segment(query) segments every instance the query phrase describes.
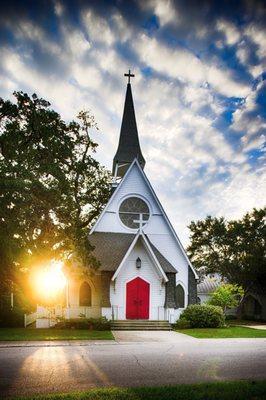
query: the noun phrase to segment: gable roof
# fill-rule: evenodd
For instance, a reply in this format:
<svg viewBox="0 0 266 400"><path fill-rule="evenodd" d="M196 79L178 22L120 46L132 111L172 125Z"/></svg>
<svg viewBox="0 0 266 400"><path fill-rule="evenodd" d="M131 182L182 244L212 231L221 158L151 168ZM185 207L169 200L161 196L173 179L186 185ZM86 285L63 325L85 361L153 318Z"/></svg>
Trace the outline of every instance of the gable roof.
<svg viewBox="0 0 266 400"><path fill-rule="evenodd" d="M175 273L177 272L175 268L172 265L159 251L156 247L152 244L147 235L145 235L155 255L158 260L158 261L163 268L165 272L170 273Z"/></svg>
<svg viewBox="0 0 266 400"><path fill-rule="evenodd" d="M178 244L183 255L191 269L194 274L195 278L197 279L199 278L193 266L188 257L182 244L173 227L162 206L158 198L147 177L145 173L141 167L137 159L135 158L124 176L116 189L111 196L108 202L102 211L98 219L92 228L90 232L91 235L95 230L103 216L105 212L108 208L113 199L127 178L127 177L134 166L135 165L137 166L144 179L152 194L161 212L164 217L166 222L170 229L175 239Z"/></svg>
<svg viewBox="0 0 266 400"><path fill-rule="evenodd" d="M101 264L99 270L104 271L116 271L121 264L125 256L133 243L139 235L133 234L121 233L99 232L95 232L89 236L89 241L95 248L92 253ZM159 251L156 247L150 244L155 255L162 269L166 273L177 273L176 269L171 265Z"/></svg>
<svg viewBox="0 0 266 400"><path fill-rule="evenodd" d="M218 274L214 274L216 275L206 275L204 278L202 282L197 285L197 290L198 294L209 294L213 292L223 283L222 280L221 276Z"/></svg>
<svg viewBox="0 0 266 400"><path fill-rule="evenodd" d="M166 281L167 283L168 279L166 275L153 251L151 248L147 239L141 230L139 230L134 239L132 243L124 257L122 261L115 272L112 278L113 282L116 279L122 268L129 255L134 248L138 241L138 240L142 240L144 246L146 250L150 256L158 272L162 277L165 283Z"/></svg>

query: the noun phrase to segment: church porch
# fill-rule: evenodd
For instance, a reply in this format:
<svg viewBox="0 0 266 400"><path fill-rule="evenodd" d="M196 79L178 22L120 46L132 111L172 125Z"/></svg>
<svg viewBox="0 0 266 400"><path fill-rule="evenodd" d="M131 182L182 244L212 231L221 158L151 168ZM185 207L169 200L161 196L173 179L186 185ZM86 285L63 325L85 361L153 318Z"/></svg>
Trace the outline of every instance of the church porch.
<svg viewBox="0 0 266 400"><path fill-rule="evenodd" d="M64 314L65 318L69 319L76 318L101 318L101 287L102 285L101 274L95 274L90 277L86 277L82 278L77 276L73 276L68 282L66 290L66 306L64 310Z"/></svg>

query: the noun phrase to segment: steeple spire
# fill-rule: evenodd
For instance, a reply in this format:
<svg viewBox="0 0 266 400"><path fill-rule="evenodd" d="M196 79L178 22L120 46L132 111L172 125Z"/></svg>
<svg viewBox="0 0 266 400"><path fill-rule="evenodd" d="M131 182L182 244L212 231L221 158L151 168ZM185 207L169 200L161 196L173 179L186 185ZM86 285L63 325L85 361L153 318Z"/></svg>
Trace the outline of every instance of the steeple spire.
<svg viewBox="0 0 266 400"><path fill-rule="evenodd" d="M142 154L140 147L139 140L132 95L130 80L131 77L135 77L134 76L129 69L129 73L124 75L128 77L128 79L124 109L121 128L118 148L113 160L113 175L116 177L123 177L128 168L135 158L137 158L142 168L144 168L145 164L145 160Z"/></svg>

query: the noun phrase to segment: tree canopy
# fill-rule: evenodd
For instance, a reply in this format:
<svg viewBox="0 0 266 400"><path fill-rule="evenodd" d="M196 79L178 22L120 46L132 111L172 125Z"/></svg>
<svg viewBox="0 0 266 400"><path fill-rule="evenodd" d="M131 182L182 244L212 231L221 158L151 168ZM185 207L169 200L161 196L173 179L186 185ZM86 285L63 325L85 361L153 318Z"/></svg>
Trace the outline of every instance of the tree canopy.
<svg viewBox="0 0 266 400"><path fill-rule="evenodd" d="M196 222L192 221L189 227L191 231L191 243L188 249L189 254L193 263L197 270L201 270L203 267L205 273L219 273L231 283L242 286L246 293L248 290L257 291L265 290L266 284L266 262L265 251L266 233L265 216L266 208L262 209L253 209L253 211L246 214L242 219L227 221L223 218L217 218L208 216L205 220L201 220Z"/></svg>
<svg viewBox="0 0 266 400"><path fill-rule="evenodd" d="M218 287L215 291L211 293L208 303L215 306L219 306L223 309L224 313L229 308L237 307L239 304L242 298L243 294L243 289L239 286L226 283Z"/></svg>
<svg viewBox="0 0 266 400"><path fill-rule="evenodd" d="M91 138L91 130L97 128L94 118L87 112L83 111L78 114L77 120L66 122L50 107L50 103L34 94L30 96L22 92L14 92L16 103L0 98L0 261L0 271L2 283L15 278L17 271L26 269L38 262L54 258L63 258L67 261L72 256L86 267L97 267L97 261L91 257L91 247L87 238L89 227L101 211L109 196L109 173L95 160L94 155L97 145Z"/></svg>

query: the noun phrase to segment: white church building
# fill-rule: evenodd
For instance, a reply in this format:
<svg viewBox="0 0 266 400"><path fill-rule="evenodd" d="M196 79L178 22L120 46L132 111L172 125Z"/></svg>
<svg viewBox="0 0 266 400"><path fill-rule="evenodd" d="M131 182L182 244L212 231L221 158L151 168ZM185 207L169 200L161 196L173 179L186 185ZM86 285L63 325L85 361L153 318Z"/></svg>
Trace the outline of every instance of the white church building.
<svg viewBox="0 0 266 400"><path fill-rule="evenodd" d="M88 235L88 240L94 247L93 254L100 263L100 267L87 279L73 278L69 281L66 311L67 318L74 318L84 315L88 317L97 317L104 316L111 320L146 320L175 322L184 308L188 305L197 302L197 275L150 182L144 172L145 160L141 152L136 121L130 81L131 75L129 71L126 95L118 148L113 160L113 181L111 197Z"/></svg>

